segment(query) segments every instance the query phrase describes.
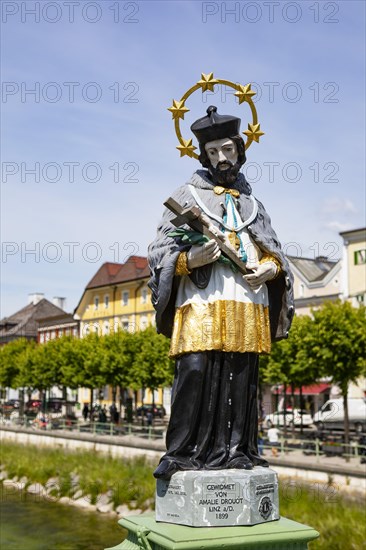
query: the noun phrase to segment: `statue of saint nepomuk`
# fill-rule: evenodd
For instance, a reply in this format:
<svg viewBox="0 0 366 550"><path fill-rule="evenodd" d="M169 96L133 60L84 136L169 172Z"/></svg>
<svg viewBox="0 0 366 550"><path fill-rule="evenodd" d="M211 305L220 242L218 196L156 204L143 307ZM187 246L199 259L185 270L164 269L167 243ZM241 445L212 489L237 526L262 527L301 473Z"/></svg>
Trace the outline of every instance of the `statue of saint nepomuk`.
<svg viewBox="0 0 366 550"><path fill-rule="evenodd" d="M268 466L267 462L259 456L257 446L258 414L258 354L269 354L272 341L287 337L294 311L291 272L264 206L253 196L251 187L240 170L246 159L244 141L239 134L241 121L237 117L219 114L215 106L207 108L207 115L193 123L191 129L200 145L199 160L203 168L195 172L188 183L178 188L172 196L182 207L198 206L218 233L230 244L247 268L244 276L224 257L216 240L201 241L186 224L179 232L172 223L173 215L167 208L158 229L156 238L149 247L150 282L158 332L171 338L170 355L176 359L175 376L172 391L171 414L166 440L167 450L154 473L155 478L169 479L178 470L193 470L252 469L255 465Z"/></svg>

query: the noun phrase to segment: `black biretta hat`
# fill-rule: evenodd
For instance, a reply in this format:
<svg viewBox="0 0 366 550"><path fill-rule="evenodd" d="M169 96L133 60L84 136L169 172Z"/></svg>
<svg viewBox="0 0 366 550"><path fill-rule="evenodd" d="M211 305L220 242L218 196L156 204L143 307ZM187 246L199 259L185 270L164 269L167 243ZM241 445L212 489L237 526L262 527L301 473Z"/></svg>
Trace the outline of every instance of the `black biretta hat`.
<svg viewBox="0 0 366 550"><path fill-rule="evenodd" d="M214 140L232 137L239 134L241 121L239 118L229 115L218 115L216 106L211 106L207 108L207 116L201 118L195 121L191 126L191 130L194 134L201 145Z"/></svg>

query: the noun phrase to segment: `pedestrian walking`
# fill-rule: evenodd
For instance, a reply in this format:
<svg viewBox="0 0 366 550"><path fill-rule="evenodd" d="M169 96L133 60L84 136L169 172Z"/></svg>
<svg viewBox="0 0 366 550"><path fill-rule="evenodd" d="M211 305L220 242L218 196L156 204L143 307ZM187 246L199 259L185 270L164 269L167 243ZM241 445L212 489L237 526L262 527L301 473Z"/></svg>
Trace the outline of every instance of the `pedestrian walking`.
<svg viewBox="0 0 366 550"><path fill-rule="evenodd" d="M276 457L278 456L279 436L279 432L278 428L274 427L273 427L268 430L268 431L267 435L269 440L269 444L271 445L272 454L275 458Z"/></svg>
<svg viewBox="0 0 366 550"><path fill-rule="evenodd" d="M146 415L147 423L148 427L151 427L153 422L153 415L151 411L149 411L151 410L147 411Z"/></svg>
<svg viewBox="0 0 366 550"><path fill-rule="evenodd" d="M84 419L84 421L86 421L89 415L89 408L87 403L84 403L84 406L82 411L82 415Z"/></svg>

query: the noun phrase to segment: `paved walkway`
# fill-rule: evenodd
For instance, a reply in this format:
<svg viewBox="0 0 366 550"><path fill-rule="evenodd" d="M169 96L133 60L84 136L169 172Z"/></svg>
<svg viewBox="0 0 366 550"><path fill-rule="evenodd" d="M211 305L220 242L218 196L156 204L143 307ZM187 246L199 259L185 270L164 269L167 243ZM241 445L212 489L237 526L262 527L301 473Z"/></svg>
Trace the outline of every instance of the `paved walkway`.
<svg viewBox="0 0 366 550"><path fill-rule="evenodd" d="M298 450L296 449L277 457L278 458L273 457L270 450L265 450L265 457L271 465L275 467L276 465L300 468L316 471L323 471L332 474L352 475L358 477L366 477L366 465L360 463L360 458L349 458L348 463L345 458L337 456L329 457L322 455L317 457L314 455L305 455L302 450Z"/></svg>

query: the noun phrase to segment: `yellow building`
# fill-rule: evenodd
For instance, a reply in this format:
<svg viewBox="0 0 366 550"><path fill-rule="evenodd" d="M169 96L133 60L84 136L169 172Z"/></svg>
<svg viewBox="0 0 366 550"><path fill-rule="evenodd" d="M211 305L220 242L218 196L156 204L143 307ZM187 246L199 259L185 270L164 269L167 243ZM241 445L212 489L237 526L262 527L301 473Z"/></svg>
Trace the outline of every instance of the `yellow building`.
<svg viewBox="0 0 366 550"><path fill-rule="evenodd" d="M342 286L343 298L352 302L353 305L356 306L361 303L366 305L366 228L363 228L339 233L343 239L343 275Z"/></svg>
<svg viewBox="0 0 366 550"><path fill-rule="evenodd" d="M151 301L151 292L147 285L149 278L148 258L139 256L131 256L124 264L114 263L104 263L87 285L74 313L74 318L80 321L80 338L84 337L91 332L95 332L101 335L122 330L133 332L144 329L155 324L155 313ZM112 393L110 387L101 388L95 400L108 404L112 402ZM89 402L89 390L82 387L79 391L79 398L80 403ZM154 398L156 403L163 403L163 390L156 392ZM153 397L147 389L144 396L144 403L151 403ZM138 405L143 395L139 391Z"/></svg>
<svg viewBox="0 0 366 550"><path fill-rule="evenodd" d="M366 305L366 228L352 230L339 233L343 239L343 264L342 291L344 300L349 300L355 308L360 304ZM366 397L366 377L360 377L356 384L350 384L349 391L349 397Z"/></svg>
<svg viewBox="0 0 366 550"><path fill-rule="evenodd" d="M103 264L88 284L75 310L75 318L80 320L80 336L84 337L91 332L96 332L101 335L122 329L131 331L142 330L148 326L155 323L155 313L151 301L151 293L147 286L149 271L146 257L131 256L125 264L113 263L107 263Z"/></svg>

